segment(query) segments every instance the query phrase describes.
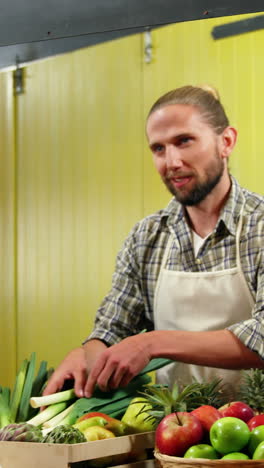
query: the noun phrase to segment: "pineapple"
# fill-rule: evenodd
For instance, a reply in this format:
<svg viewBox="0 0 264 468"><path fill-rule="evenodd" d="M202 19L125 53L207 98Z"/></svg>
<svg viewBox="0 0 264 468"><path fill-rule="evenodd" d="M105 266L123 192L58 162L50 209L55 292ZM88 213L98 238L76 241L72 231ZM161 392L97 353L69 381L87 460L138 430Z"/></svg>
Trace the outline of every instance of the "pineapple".
<svg viewBox="0 0 264 468"><path fill-rule="evenodd" d="M253 409L256 414L264 412L264 371L261 369L251 369L248 371L244 371L242 375L242 379L240 387L238 394L238 400L242 401L249 405Z"/></svg>
<svg viewBox="0 0 264 468"><path fill-rule="evenodd" d="M202 405L210 405L218 408L228 402L224 396L222 381L221 379L214 379L213 381L209 382L200 383L196 381L184 387L180 388L177 383L174 384L171 391L167 386L157 385L147 386L145 391L140 393L150 404L152 408L144 409L150 415L146 418L155 419L156 423L157 423L165 416L173 412L180 411L191 411Z"/></svg>

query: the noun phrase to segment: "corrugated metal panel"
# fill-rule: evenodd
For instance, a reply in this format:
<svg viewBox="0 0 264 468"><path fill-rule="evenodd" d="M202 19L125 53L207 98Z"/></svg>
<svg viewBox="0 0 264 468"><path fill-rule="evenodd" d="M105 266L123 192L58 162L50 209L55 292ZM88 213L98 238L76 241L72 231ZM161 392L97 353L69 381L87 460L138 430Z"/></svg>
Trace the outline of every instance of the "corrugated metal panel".
<svg viewBox="0 0 264 468"><path fill-rule="evenodd" d="M90 331L96 309L110 287L116 253L128 232L138 218L142 216L142 136L143 131L141 81L140 37L131 37L33 65L27 68L26 93L18 98L18 126L19 132L18 149L18 227L19 233L18 256L18 298L19 308L18 331L18 350L20 356L28 355L30 351L37 350L40 359L46 358L52 364L57 364L71 348L78 346Z"/></svg>
<svg viewBox="0 0 264 468"><path fill-rule="evenodd" d="M1 4L0 27L0 45L6 45L61 38L81 35L114 31L149 26L157 26L175 22L254 12L263 10L263 0L227 0L143 0L98 0L94 1L72 0L48 0L44 2L40 0L2 0Z"/></svg>
<svg viewBox="0 0 264 468"><path fill-rule="evenodd" d="M1 259L0 266L0 350L1 357L0 378L0 384L8 386L14 382L15 369L16 365L16 338L15 287L15 176L14 153L14 115L13 98L12 77L12 73L2 73L0 76L0 100L1 104L0 111L0 139L1 143L0 160L0 211L1 215L0 230L0 255Z"/></svg>

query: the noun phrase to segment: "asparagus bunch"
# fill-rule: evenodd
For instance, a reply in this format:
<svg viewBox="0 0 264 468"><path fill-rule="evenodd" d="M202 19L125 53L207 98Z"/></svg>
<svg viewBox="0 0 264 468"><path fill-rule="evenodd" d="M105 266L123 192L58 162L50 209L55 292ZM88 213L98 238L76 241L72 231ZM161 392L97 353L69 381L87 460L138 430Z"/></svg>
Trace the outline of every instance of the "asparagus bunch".
<svg viewBox="0 0 264 468"><path fill-rule="evenodd" d="M10 424L6 426L0 430L0 441L5 441L26 442L42 442L43 437L41 429L35 426L25 423L13 423L15 424Z"/></svg>

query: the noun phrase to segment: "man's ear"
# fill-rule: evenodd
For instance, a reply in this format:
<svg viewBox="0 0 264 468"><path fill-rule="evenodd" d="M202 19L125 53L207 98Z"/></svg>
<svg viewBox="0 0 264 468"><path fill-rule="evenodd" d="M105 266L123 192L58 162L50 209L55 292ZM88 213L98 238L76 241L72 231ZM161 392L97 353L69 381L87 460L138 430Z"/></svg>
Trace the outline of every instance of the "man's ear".
<svg viewBox="0 0 264 468"><path fill-rule="evenodd" d="M235 146L237 139L237 130L233 127L229 126L224 129L224 130L221 135L221 154L223 158L228 158Z"/></svg>

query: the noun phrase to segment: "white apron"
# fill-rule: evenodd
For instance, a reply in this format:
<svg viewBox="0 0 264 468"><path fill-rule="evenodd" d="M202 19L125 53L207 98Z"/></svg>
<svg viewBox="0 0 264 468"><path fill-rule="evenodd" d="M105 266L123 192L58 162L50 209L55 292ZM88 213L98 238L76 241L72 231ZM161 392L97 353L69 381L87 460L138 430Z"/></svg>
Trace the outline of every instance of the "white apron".
<svg viewBox="0 0 264 468"><path fill-rule="evenodd" d="M187 272L167 270L166 264L175 235L172 229L162 263L155 292L154 305L154 322L156 330L210 331L223 329L231 325L252 318L251 312L254 305L254 300L248 287L241 267L239 245L242 226L242 212L241 212L236 234L236 267L215 272ZM192 383L193 379L200 381L208 381L215 377L221 377L226 385L227 392L233 391L239 382L241 371L225 370L176 362L157 371L157 382L171 386L176 381L186 384Z"/></svg>

